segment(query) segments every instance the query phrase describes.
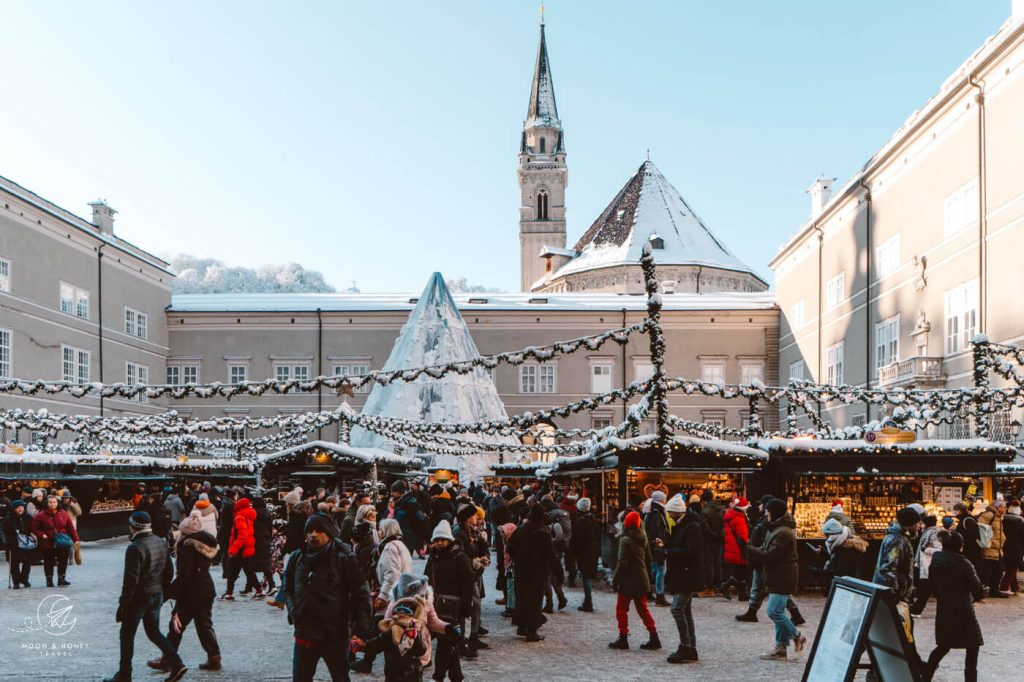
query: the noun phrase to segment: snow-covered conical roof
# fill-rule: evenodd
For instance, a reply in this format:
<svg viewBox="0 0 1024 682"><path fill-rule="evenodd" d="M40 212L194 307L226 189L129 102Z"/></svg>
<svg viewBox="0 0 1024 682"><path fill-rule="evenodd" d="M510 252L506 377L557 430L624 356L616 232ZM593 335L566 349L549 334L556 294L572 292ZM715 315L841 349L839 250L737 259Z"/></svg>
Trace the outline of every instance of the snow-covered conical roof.
<svg viewBox="0 0 1024 682"><path fill-rule="evenodd" d="M749 273L757 277L749 267L741 261L714 235L652 162L647 159L575 245L578 255L556 271L549 279L593 269L627 264L634 265L639 261L644 244L656 236L663 241L663 248L653 250L656 263L662 265L699 265Z"/></svg>
<svg viewBox="0 0 1024 682"><path fill-rule="evenodd" d="M472 422L507 418L507 413L490 376L484 369L478 367L466 374L450 373L437 380L423 376L411 382L397 381L387 385L375 384L362 411L366 414L429 422ZM401 331L383 369L391 371L470 360L479 356L478 350L462 317L440 273L434 273ZM357 427L351 431L351 446L367 448L384 448L390 444L385 437Z"/></svg>
<svg viewBox="0 0 1024 682"><path fill-rule="evenodd" d="M539 127L561 128L561 124L558 116L552 77L546 45L544 23L540 27L540 39L536 61L527 116L524 128Z"/></svg>

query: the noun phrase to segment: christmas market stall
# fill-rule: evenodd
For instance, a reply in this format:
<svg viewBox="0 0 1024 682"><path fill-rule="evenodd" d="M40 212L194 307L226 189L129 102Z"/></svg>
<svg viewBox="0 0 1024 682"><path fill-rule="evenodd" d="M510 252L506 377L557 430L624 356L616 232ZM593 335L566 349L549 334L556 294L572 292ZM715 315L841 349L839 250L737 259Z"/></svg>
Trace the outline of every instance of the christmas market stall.
<svg viewBox="0 0 1024 682"><path fill-rule="evenodd" d="M273 453L262 454L256 459L261 485L269 490L276 498L280 498L297 485L305 489L326 488L338 488L344 491L375 490L378 482L388 484L396 478L417 472L420 462L416 459L373 448L358 448L343 444L320 441L312 441Z"/></svg>
<svg viewBox="0 0 1024 682"><path fill-rule="evenodd" d="M233 479L252 481L255 468L251 463L231 460L179 457L159 457L116 454L103 450L96 454L52 453L28 449L15 454L9 445L0 456L0 490L6 490L9 499L16 499L23 488L67 489L83 508L83 514L77 521L78 531L83 540L94 540L127 534L127 518L135 507L135 495L140 484L152 489L189 477L198 480L225 481Z"/></svg>
<svg viewBox="0 0 1024 682"><path fill-rule="evenodd" d="M630 504L639 504L655 490L661 490L670 496L678 492L689 493L710 489L720 498L760 494L764 486L763 475L769 456L762 451L736 442L715 439L676 435L671 440L671 461L666 462L654 434L629 439L611 438L597 443L587 454L557 458L551 463L546 463L548 477L555 480L569 479L575 487L585 489L598 510L605 511L608 505L621 509Z"/></svg>
<svg viewBox="0 0 1024 682"><path fill-rule="evenodd" d="M539 487L541 477L546 476L547 472L552 466L552 462L545 462L524 458L526 461L495 464L490 465L494 475L486 478L484 482L498 487L507 486L519 489L526 485L530 485L534 487Z"/></svg>
<svg viewBox="0 0 1024 682"><path fill-rule="evenodd" d="M971 495L982 506L994 498L993 479L1001 474L996 464L1010 461L1017 455L1014 446L981 439L917 440L910 442L876 442L803 438L769 438L753 442L770 457L769 472L773 493L785 499L796 520L801 549L801 566L822 564L825 558L812 550L823 545L822 525L837 501L850 516L856 534L870 542L862 561L862 577L870 577L879 544L899 509L913 503L921 503L929 513L938 517L952 515L954 505ZM803 578L813 578L814 571L802 571Z"/></svg>

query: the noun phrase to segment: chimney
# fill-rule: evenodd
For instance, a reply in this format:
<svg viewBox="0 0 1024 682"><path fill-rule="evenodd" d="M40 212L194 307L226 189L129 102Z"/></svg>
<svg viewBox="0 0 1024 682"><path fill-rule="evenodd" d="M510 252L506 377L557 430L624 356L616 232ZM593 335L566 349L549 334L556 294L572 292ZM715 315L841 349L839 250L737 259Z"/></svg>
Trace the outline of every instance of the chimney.
<svg viewBox="0 0 1024 682"><path fill-rule="evenodd" d="M98 199L88 204L92 209L92 222L99 230L103 235L113 236L114 215L118 212L108 205L104 199Z"/></svg>
<svg viewBox="0 0 1024 682"><path fill-rule="evenodd" d="M815 180L807 191L811 196L811 218L819 216L830 199L832 195L832 184L836 179L822 176Z"/></svg>

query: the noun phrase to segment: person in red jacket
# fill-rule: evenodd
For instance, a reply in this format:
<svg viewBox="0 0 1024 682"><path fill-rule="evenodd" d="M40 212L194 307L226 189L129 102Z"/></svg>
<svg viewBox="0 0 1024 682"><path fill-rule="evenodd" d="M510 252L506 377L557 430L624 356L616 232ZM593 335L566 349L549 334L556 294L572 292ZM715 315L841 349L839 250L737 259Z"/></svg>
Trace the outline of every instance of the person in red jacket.
<svg viewBox="0 0 1024 682"><path fill-rule="evenodd" d="M247 582L246 589L242 594L246 594L255 586L256 593L252 599L262 599L264 595L256 576L254 565L254 559L256 548L254 526L257 512L252 507L249 499L241 498L234 504L234 518L229 540L228 551L227 591L218 599L228 601L233 601L234 586L240 572L244 570Z"/></svg>
<svg viewBox="0 0 1024 682"><path fill-rule="evenodd" d="M58 583L61 587L71 585L66 579L66 574L71 546L80 540L76 528L67 512L59 508L59 498L52 495L47 498L46 507L32 518L32 531L36 535L39 549L44 561L44 571L48 588L54 586L53 579L54 566L57 565ZM57 534L67 535L68 542L57 542Z"/></svg>
<svg viewBox="0 0 1024 682"><path fill-rule="evenodd" d="M746 512L750 505L746 498L738 497L733 500L723 517L724 557L726 578L718 589L727 599L731 598L730 589L736 585L739 601L746 601L749 597L749 581L747 577L748 567L745 557L749 535Z"/></svg>

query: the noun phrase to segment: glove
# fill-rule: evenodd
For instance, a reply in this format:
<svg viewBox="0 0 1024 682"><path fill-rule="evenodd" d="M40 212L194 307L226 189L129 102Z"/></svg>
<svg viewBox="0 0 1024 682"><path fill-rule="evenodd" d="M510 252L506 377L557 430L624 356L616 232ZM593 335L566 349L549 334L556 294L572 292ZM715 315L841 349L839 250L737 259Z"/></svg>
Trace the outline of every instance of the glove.
<svg viewBox="0 0 1024 682"><path fill-rule="evenodd" d="M125 614L123 606L118 606L115 616L115 622L119 623L123 622Z"/></svg>

